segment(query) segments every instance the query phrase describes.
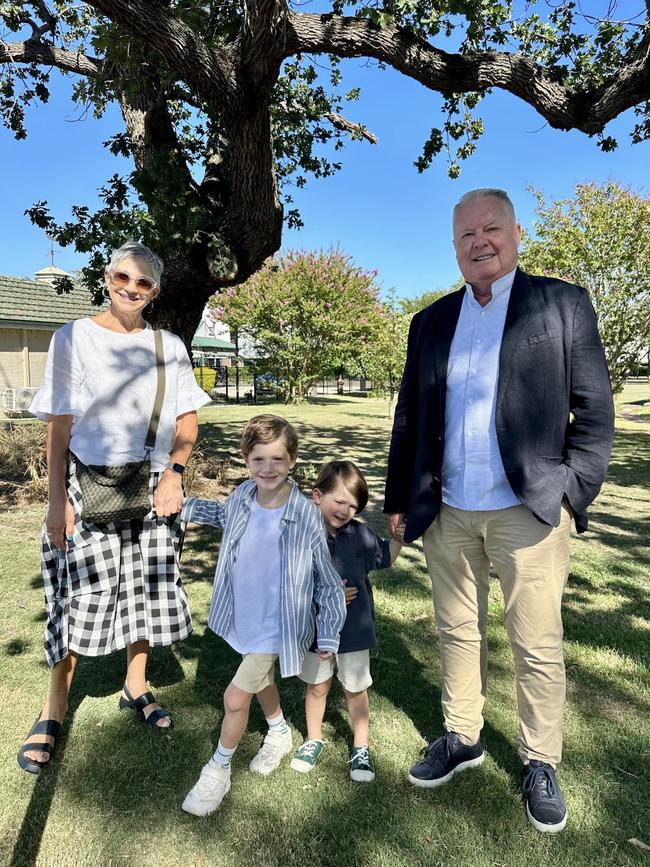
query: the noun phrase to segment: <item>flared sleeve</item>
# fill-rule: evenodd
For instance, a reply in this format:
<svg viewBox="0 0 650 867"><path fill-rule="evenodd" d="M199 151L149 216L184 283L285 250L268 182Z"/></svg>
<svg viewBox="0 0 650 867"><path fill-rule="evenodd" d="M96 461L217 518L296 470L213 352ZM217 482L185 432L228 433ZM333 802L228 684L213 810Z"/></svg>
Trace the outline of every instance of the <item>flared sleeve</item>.
<svg viewBox="0 0 650 867"><path fill-rule="evenodd" d="M50 415L68 415L79 416L83 414L82 397L84 374L74 344L74 322L66 324L54 333L49 347L42 385L31 403L30 411L43 420L47 420Z"/></svg>

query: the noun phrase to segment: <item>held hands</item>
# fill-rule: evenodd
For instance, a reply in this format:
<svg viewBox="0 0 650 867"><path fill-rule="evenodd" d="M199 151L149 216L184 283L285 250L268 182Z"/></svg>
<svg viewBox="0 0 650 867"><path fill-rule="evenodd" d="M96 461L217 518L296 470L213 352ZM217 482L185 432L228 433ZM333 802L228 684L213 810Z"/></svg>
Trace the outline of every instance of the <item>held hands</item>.
<svg viewBox="0 0 650 867"><path fill-rule="evenodd" d="M319 659L323 660L327 660L328 659L333 655L331 651L321 651L319 650L317 656L318 654Z"/></svg>
<svg viewBox="0 0 650 867"><path fill-rule="evenodd" d="M158 517L167 517L176 514L181 511L184 501L184 497L182 487L182 476L168 468L162 475L154 492L153 505L153 509Z"/></svg>
<svg viewBox="0 0 650 867"><path fill-rule="evenodd" d="M387 515L388 531L392 538L401 543L404 543L404 535L406 528L406 517L405 513L391 513Z"/></svg>
<svg viewBox="0 0 650 867"><path fill-rule="evenodd" d="M66 538L72 537L74 531L75 519L73 508L67 497L61 502L50 502L46 518L46 528L48 536L58 549L64 550L66 546Z"/></svg>

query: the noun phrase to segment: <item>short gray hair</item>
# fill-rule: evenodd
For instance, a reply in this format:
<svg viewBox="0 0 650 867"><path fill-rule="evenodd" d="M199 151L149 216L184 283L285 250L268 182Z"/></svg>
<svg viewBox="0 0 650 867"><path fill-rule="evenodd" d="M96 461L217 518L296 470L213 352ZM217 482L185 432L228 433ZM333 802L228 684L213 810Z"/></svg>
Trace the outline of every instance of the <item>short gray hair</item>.
<svg viewBox="0 0 650 867"><path fill-rule="evenodd" d="M459 199L453 211L454 220L458 209L463 205L472 200L491 197L497 199L512 218L516 222L515 210L512 201L505 190L498 188L479 188L467 192Z"/></svg>
<svg viewBox="0 0 650 867"><path fill-rule="evenodd" d="M164 268L164 264L161 258L146 246L138 242L132 241L128 241L112 252L111 257L106 270L110 273L117 268L122 261L129 257L135 257L143 259L147 262L151 269L153 279L159 285Z"/></svg>

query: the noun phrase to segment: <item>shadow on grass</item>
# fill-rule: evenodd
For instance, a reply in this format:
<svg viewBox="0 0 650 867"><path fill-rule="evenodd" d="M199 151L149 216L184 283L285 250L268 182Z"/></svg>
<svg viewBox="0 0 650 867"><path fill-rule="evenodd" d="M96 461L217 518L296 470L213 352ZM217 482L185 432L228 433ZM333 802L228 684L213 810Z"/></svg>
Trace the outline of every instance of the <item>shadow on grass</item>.
<svg viewBox="0 0 650 867"><path fill-rule="evenodd" d="M108 656L95 658L80 658L70 692L68 711L56 742L56 749L51 766L41 772L38 776L15 843L10 867L27 867L36 863L40 847L65 756L68 741L77 711L86 697L103 698L119 691L123 685L126 668L126 651L120 651ZM183 679L183 671L170 648L155 648L151 651L147 672L151 686L165 686ZM124 746L124 742L112 743L110 752L97 752L96 759L98 764L97 779L101 780L110 762L107 757L119 756ZM140 763L136 761L132 767L138 769ZM93 743L98 736L93 731ZM129 786L129 781L124 781L125 788ZM162 733L150 731L154 736Z"/></svg>
<svg viewBox="0 0 650 867"><path fill-rule="evenodd" d="M31 641L26 639L14 638L3 643L2 648L2 652L8 656L17 656L26 652L31 647Z"/></svg>
<svg viewBox="0 0 650 867"><path fill-rule="evenodd" d="M646 485L650 477L650 434L644 431L616 431L613 452L607 475L607 480L615 485L625 486Z"/></svg>
<svg viewBox="0 0 650 867"><path fill-rule="evenodd" d="M373 863L375 853L403 864L471 863L483 849L481 864L506 858L511 865L536 861L555 864L634 863L639 853L617 850L615 843L650 825L648 780L634 763L639 749L633 738L634 720L622 722L630 708L643 719L650 709L629 678L629 688L588 664L576 663L568 668L572 705L586 721L595 714L612 720L618 734L595 748L574 744L568 761L583 774L573 785L577 800L584 779L595 781L587 827L570 824L558 842L529 831L517 794L520 766L513 742L487 723L484 734L490 757L477 773L464 775L439 792L412 790L405 781L406 763L390 754L378 757L379 775L372 787L353 787L343 776L331 783L315 774L309 783L284 767L268 781L253 780L244 770L265 725L256 705L233 774L233 790L216 817L198 821L182 815L178 805L210 751L221 716L222 695L237 666L238 656L208 630L176 646L177 657L196 661L196 681L185 684L176 656L160 651L151 655L151 683L171 686L166 701L180 712L174 733L164 736L117 714L92 733L92 748L66 762L66 789L88 816L100 815L108 827L119 822L121 833L137 841L145 820L150 836L174 823L190 849L209 853L224 842L216 863L271 865L356 865ZM427 740L441 732L438 647L429 621L408 622L378 612L379 653L372 663L376 695L401 711ZM573 575L564 608L567 639L587 648L609 648L639 661L647 660L647 633L638 621L649 617L646 589L623 574L598 584L582 574ZM53 767L38 778L14 849L13 866L35 864L62 765L76 712L85 696L102 697L118 692L124 674L124 653L98 660L81 660ZM381 429L300 425L302 461L318 463L332 457L351 457L367 470L372 494L379 502L388 434ZM647 480L650 437L642 432L620 433L609 479L615 484L640 486ZM595 537L623 559L643 557L643 525L597 511ZM211 582L219 544L213 530L205 530L188 541L182 568L187 581ZM377 588L398 597L404 586L430 609L428 580L422 566L421 580L400 567L375 578ZM286 717L304 732L304 685L294 679L281 685L282 702ZM201 426L220 455L238 442L242 424L209 422ZM349 740L351 733L343 700L334 696L326 716L340 739ZM613 609L589 612L590 593L602 592L604 585L617 599ZM110 834L105 836L103 858L118 861L125 856ZM374 507L364 517L378 532L385 533L383 518ZM402 557L412 568L422 561L418 549L406 548ZM490 659L490 672L505 673L500 660ZM286 801L298 804L300 809L283 809ZM194 619L205 624L204 611Z"/></svg>

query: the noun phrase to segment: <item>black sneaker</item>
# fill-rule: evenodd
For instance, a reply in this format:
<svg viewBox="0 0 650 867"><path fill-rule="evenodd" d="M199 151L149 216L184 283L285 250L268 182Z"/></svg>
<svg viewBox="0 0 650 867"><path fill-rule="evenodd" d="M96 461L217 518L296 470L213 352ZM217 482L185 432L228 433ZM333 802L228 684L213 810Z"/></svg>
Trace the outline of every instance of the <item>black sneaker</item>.
<svg viewBox="0 0 650 867"><path fill-rule="evenodd" d="M541 832L557 833L564 829L568 814L564 799L553 769L549 764L538 761L531 761L525 768L522 789L526 803L526 809L529 820L535 829Z"/></svg>
<svg viewBox="0 0 650 867"><path fill-rule="evenodd" d="M484 747L479 739L473 746L465 746L455 732L448 732L428 745L423 751L423 759L411 768L408 777L409 781L416 786L425 787L436 787L447 783L455 773L478 766L484 761L485 755Z"/></svg>

